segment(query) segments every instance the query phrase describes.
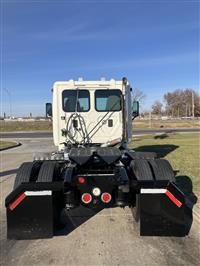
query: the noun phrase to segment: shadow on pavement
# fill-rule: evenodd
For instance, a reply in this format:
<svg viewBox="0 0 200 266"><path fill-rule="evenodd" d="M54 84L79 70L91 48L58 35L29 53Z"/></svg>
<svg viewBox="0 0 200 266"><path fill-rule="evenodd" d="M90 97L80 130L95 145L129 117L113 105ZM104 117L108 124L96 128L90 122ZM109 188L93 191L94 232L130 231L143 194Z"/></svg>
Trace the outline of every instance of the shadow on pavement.
<svg viewBox="0 0 200 266"><path fill-rule="evenodd" d="M0 175L0 177L7 176L7 175L16 174L18 169L18 168L14 169L13 169L1 172Z"/></svg>
<svg viewBox="0 0 200 266"><path fill-rule="evenodd" d="M79 207L69 211L63 210L62 214L61 215L61 222L64 224L61 229L55 231L54 236L67 235L71 233L74 230L100 212L104 208L92 209L86 208L82 206Z"/></svg>

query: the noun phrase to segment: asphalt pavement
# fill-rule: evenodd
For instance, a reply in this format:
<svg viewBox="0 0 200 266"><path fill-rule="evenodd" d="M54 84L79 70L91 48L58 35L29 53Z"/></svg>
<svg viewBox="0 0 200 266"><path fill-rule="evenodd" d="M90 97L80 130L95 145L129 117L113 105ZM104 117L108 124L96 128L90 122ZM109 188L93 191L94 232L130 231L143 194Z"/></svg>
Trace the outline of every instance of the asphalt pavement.
<svg viewBox="0 0 200 266"><path fill-rule="evenodd" d="M147 266L156 265L162 266L169 265L199 265L200 257L200 236L199 238L200 226L199 222L195 217L189 236L184 238L168 237L140 237L138 224L134 222L129 208L122 209L118 208L104 210L93 216L85 210L75 214L68 222L66 229L59 233L51 239L25 240L16 241L6 239L6 211L4 205L4 199L12 190L15 176L18 168L23 161L31 161L35 152L50 152L55 150L52 142L52 138L42 138L20 139L22 146L8 150L0 152L1 158L1 174L0 181L1 195L0 218L1 224L0 239L1 243L0 260L1 265L72 265L134 265Z"/></svg>
<svg viewBox="0 0 200 266"><path fill-rule="evenodd" d="M53 133L48 131L43 132L41 131L39 132L35 131L33 132L1 132L0 134L0 138L46 138L53 137ZM133 134L135 135L139 135L143 134L143 135L147 134L166 133L171 133L180 132L178 133L184 132L182 133L191 132L200 132L200 128L162 128L160 129L133 129Z"/></svg>

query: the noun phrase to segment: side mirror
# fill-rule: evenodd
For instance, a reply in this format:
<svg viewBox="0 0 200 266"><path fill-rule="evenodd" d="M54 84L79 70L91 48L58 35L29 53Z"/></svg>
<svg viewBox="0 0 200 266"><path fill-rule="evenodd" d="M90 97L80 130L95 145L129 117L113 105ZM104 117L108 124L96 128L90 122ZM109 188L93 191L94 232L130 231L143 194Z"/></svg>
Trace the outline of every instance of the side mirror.
<svg viewBox="0 0 200 266"><path fill-rule="evenodd" d="M137 101L133 101L132 108L132 120L138 116L139 116L139 102Z"/></svg>
<svg viewBox="0 0 200 266"><path fill-rule="evenodd" d="M52 117L52 104L50 103L46 103L46 117Z"/></svg>

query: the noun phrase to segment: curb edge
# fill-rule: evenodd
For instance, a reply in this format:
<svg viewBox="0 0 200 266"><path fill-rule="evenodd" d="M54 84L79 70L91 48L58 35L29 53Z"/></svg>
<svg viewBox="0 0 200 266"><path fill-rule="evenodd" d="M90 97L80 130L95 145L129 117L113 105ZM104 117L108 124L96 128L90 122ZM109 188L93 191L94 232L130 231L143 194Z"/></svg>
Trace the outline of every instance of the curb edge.
<svg viewBox="0 0 200 266"><path fill-rule="evenodd" d="M8 147L2 148L1 147L0 151L2 151L14 148L18 147L22 145L20 142L15 142L17 143L13 145Z"/></svg>

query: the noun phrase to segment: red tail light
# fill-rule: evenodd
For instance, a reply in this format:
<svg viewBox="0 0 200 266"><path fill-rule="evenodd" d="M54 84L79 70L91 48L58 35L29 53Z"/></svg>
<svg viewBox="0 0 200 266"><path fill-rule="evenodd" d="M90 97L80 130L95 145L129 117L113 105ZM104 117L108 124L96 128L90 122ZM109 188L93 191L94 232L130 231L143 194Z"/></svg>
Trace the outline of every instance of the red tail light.
<svg viewBox="0 0 200 266"><path fill-rule="evenodd" d="M89 204L92 200L92 196L88 193L84 193L81 198L82 200L85 204Z"/></svg>
<svg viewBox="0 0 200 266"><path fill-rule="evenodd" d="M112 198L110 194L106 192L101 195L101 200L105 203L109 203L110 202Z"/></svg>
<svg viewBox="0 0 200 266"><path fill-rule="evenodd" d="M78 182L81 184L85 183L85 178L83 177L78 177Z"/></svg>

